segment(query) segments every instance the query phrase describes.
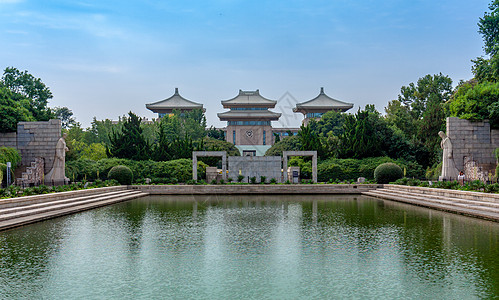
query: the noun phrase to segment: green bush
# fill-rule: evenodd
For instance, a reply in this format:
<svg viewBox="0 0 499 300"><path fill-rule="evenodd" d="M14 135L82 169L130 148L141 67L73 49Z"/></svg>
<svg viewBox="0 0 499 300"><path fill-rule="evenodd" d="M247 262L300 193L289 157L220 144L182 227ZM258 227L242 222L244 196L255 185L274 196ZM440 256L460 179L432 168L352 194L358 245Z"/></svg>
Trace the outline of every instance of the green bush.
<svg viewBox="0 0 499 300"><path fill-rule="evenodd" d="M162 178L166 181L186 182L192 179L192 160L188 159L180 159L176 160L155 162L150 160L146 161L135 161L126 159L108 158L96 162L88 159L82 159L66 162L66 176L73 181L80 181L84 179L91 181L98 179L108 179L109 171L115 166L120 165L127 166L132 172L136 181L140 182L144 178ZM205 172L206 165L202 162L198 162L198 173L202 176Z"/></svg>
<svg viewBox="0 0 499 300"><path fill-rule="evenodd" d="M379 183L383 184L392 182L403 177L403 172L401 168L397 165L393 163L384 163L380 165L374 170L374 177L377 183Z"/></svg>
<svg viewBox="0 0 499 300"><path fill-rule="evenodd" d="M133 174L131 170L131 169L126 166L120 165L119 165L112 168L111 169L108 174L108 178L117 180L120 184L125 185L129 185L132 183L133 179Z"/></svg>
<svg viewBox="0 0 499 300"><path fill-rule="evenodd" d="M388 157L371 157L373 158L355 159L330 159L323 161L318 164L318 181L321 182L351 181L352 180L356 181L358 177L363 177L369 180L374 180L374 170L381 164L389 162L395 163L407 171L405 176L410 177L420 178L424 176L424 171L421 165L411 161L407 161L400 159L395 160Z"/></svg>
<svg viewBox="0 0 499 300"><path fill-rule="evenodd" d="M14 169L21 161L21 157L19 153L15 148L5 147L0 147L0 163L6 164L4 163L11 162L12 164L12 168Z"/></svg>

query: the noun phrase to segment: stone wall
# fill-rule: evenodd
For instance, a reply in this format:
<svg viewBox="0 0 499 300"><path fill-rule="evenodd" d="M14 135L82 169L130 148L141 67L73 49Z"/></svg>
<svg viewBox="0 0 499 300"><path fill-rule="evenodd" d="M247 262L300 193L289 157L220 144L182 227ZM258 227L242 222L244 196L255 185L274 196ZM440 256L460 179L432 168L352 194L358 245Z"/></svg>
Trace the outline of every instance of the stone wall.
<svg viewBox="0 0 499 300"><path fill-rule="evenodd" d="M37 157L43 158L45 163L44 168L45 172L50 171L53 165L55 154L55 149L58 141L61 136L61 121L58 119L44 122L19 122L17 126L17 133L6 133L0 134L0 146L4 146L16 148L20 153L22 158L21 165L24 166L30 166L32 161L33 163Z"/></svg>
<svg viewBox="0 0 499 300"><path fill-rule="evenodd" d="M278 183L282 181L282 158L279 156L268 156L264 157L256 156L252 157L248 156L231 156L228 158L229 168L229 172L228 177L233 179L233 181L237 181L238 176L240 175L244 176L243 182L248 182L248 178L256 177L257 182L260 182L260 176L265 176L268 183L274 177Z"/></svg>
<svg viewBox="0 0 499 300"><path fill-rule="evenodd" d="M451 139L453 147L453 155L456 166L459 171L465 170L465 163L468 161L474 161L479 168L486 174L490 173L495 174L496 159L494 154L494 150L499 147L499 130L491 130L490 125L488 121L474 122L454 117L449 117L446 124L447 135Z"/></svg>
<svg viewBox="0 0 499 300"><path fill-rule="evenodd" d="M9 133L0 133L0 146L15 148L17 148L17 133L15 132L11 132Z"/></svg>

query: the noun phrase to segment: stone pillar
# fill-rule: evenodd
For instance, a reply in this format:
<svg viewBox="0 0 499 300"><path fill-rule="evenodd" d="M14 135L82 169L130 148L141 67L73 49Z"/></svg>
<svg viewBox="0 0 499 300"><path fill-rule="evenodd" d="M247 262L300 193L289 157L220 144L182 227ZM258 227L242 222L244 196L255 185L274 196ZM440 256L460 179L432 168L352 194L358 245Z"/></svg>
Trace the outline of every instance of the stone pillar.
<svg viewBox="0 0 499 300"><path fill-rule="evenodd" d="M314 151L315 153L312 157L312 179L314 183L316 183L318 182L317 173L317 153L318 152Z"/></svg>
<svg viewBox="0 0 499 300"><path fill-rule="evenodd" d="M192 171L193 177L192 177L194 181L197 181L197 157L196 152L193 152L192 155L193 155L192 160L193 164L192 165Z"/></svg>
<svg viewBox="0 0 499 300"><path fill-rule="evenodd" d="M222 156L222 178L225 182L227 179L227 155L225 151Z"/></svg>
<svg viewBox="0 0 499 300"><path fill-rule="evenodd" d="M287 151L283 151L283 158L282 156L283 162L283 169L282 167L283 173L283 181L286 182L284 181L288 180L288 174L287 170L288 158Z"/></svg>

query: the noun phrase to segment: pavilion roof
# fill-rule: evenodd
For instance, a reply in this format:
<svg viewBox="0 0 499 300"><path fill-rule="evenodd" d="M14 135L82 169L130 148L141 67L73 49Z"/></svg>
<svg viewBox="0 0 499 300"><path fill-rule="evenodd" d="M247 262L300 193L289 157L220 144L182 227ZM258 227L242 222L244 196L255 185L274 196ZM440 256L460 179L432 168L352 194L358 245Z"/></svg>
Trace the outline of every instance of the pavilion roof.
<svg viewBox="0 0 499 300"><path fill-rule="evenodd" d="M170 97L166 99L155 102L150 104L146 104L146 108L147 108L153 111L160 109L180 109L178 110L187 109L203 109L203 104L197 103L190 100L186 99L180 95L177 88L175 88L175 93Z"/></svg>
<svg viewBox="0 0 499 300"><path fill-rule="evenodd" d="M239 94L235 97L231 99L222 101L221 102L224 108L237 107L266 107L271 108L275 107L277 101L271 100L264 97L260 95L258 88L256 91L245 91L239 90Z"/></svg>
<svg viewBox="0 0 499 300"><path fill-rule="evenodd" d="M309 110L338 110L345 111L353 107L353 103L348 103L332 98L325 94L323 86L320 91L318 96L308 101L296 104L296 107L292 110L295 112L303 112Z"/></svg>

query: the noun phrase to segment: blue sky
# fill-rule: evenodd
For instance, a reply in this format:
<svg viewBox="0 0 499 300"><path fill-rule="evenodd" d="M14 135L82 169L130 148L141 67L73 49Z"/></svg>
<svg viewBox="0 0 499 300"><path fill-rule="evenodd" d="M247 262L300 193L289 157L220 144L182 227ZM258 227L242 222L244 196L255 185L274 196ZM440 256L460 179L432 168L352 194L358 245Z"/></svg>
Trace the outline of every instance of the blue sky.
<svg viewBox="0 0 499 300"><path fill-rule="evenodd" d="M477 21L488 9L489 1L470 0L466 1L402 0L372 1L338 0L240 1L236 0L124 1L0 0L0 68L13 66L39 77L50 87L54 95L49 106L66 106L72 109L77 120L88 127L93 117L116 119L130 110L142 116L151 118L155 116L144 105L169 97L177 86L184 97L204 104L209 125L223 126L215 114L223 111L220 101L234 97L239 89L250 90L259 89L263 96L280 101L276 110L284 115L274 126L298 126L303 116L290 112L295 101L302 102L315 97L322 86L334 98L356 104L352 112L367 104L374 104L382 113L389 100L396 99L401 87L427 74L442 73L451 77L455 83L472 77L470 60L483 54L481 37L477 32Z"/></svg>

